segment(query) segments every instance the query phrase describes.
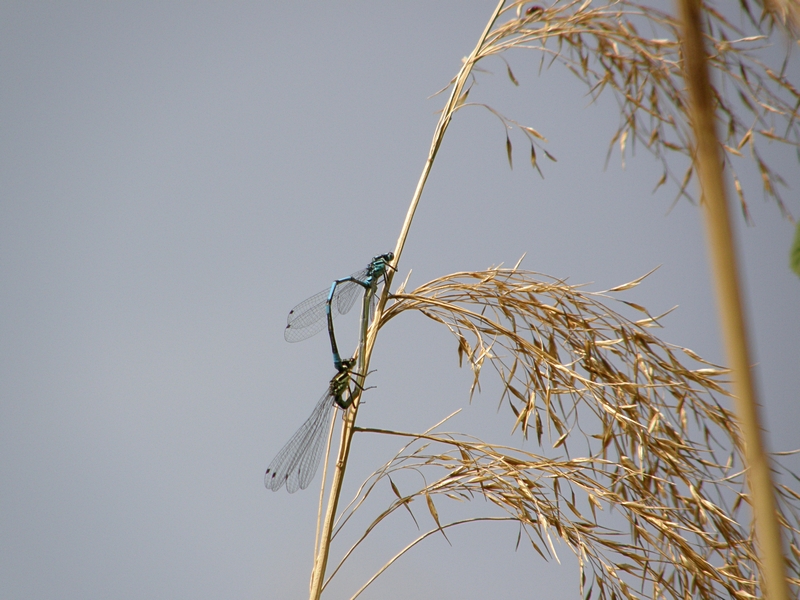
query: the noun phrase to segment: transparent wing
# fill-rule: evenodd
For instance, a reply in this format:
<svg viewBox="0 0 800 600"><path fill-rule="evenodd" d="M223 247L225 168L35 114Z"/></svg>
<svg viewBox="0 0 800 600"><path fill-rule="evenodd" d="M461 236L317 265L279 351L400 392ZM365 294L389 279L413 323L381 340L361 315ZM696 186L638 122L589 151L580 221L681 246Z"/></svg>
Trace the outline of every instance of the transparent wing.
<svg viewBox="0 0 800 600"><path fill-rule="evenodd" d="M286 340L290 342L298 342L313 336L324 328L326 324L325 313L325 306L330 290L330 286L295 306L289 313L284 334ZM346 314L352 307L362 286L352 281L346 281L336 285L331 304L332 316L335 317L339 314ZM362 282L368 270L363 269L350 276Z"/></svg>
<svg viewBox="0 0 800 600"><path fill-rule="evenodd" d="M323 329L325 325L325 304L329 292L328 288L303 301L290 311L287 320L287 324L284 334L286 340L290 342L297 342L308 338L314 335Z"/></svg>
<svg viewBox="0 0 800 600"><path fill-rule="evenodd" d="M352 281L345 281L337 286L334 296L335 305L338 313L344 315L351 309L354 304L355 300L364 289L364 287ZM367 268L352 274L350 277L359 281L364 281L367 274Z"/></svg>
<svg viewBox="0 0 800 600"><path fill-rule="evenodd" d="M326 426L335 403L330 387L317 404L310 416L285 445L270 464L265 473L265 486L274 491L279 490L285 482L288 493L307 488L314 476L320 461L324 445Z"/></svg>

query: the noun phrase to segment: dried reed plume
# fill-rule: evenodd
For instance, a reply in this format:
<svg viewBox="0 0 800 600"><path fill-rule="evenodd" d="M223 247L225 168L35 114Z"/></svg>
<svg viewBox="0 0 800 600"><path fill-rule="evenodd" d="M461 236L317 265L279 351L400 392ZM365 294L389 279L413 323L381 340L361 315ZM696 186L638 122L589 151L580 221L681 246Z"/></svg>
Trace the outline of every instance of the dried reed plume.
<svg viewBox="0 0 800 600"><path fill-rule="evenodd" d="M659 159L664 170L656 189L671 179L677 183L679 196L692 197L689 185L695 175L688 96L683 78L679 18L640 2L622 0L601 5L581 0L569 0L544 7L516 1L501 11L501 16L511 13L515 16L492 29L474 61L516 49L532 50L541 54L540 66L562 63L587 86L593 100L609 89L619 104L620 123L609 144L609 155L617 145L624 159L626 148L639 142ZM722 133L721 145L725 168L732 178L743 212L748 219L745 191L738 176L745 149L759 170L764 195L774 200L785 216L790 216L779 192L785 182L763 154L764 143L775 142L800 147L800 92L786 75L791 44L787 46L785 61L774 68L765 62L763 50L769 46L775 24L794 26L800 13L800 3L793 1L767 3L760 16L744 0L738 8L751 24L747 31L735 25L709 1L703 3L709 59L708 64L714 75L712 90ZM533 166L539 169L536 150L546 138L539 131L506 118L482 103L509 128L518 127L529 139ZM475 105L466 102L469 86L461 99L459 108ZM673 162L679 158L682 173L676 174ZM506 136L506 147L511 161L511 140ZM506 62L510 79L518 85L510 66Z"/></svg>
<svg viewBox="0 0 800 600"><path fill-rule="evenodd" d="M355 427L356 431L405 437L408 445L365 483L339 520L341 528L364 503L379 482L387 481L398 499L380 513L344 557L343 562L387 516L400 508L410 511L415 500L422 500L436 524L387 563L375 577L419 541L456 525L481 520L514 520L530 544L545 559L556 553L552 538L559 538L576 554L580 567L579 587L583 598L759 598L758 564L749 517L739 431L733 414L723 407L726 370L702 360L690 350L664 343L650 332L659 322L642 307L623 300L618 301L642 313L643 319L632 322L608 307L609 298L638 284L639 280L596 294L527 271L497 268L442 277L407 293L396 293L379 326L412 309L447 327L457 341L458 355L472 367L474 391L489 364L503 383L500 401L510 407L514 427L542 442L545 436L558 456L538 455L512 447L487 443L465 435L430 431L421 434ZM440 515L445 498L466 501L482 497L506 513L491 511L463 521L445 522ZM782 488L783 527L797 553L800 498L788 488ZM414 490L399 489L391 477L408 470L422 472L427 483ZM793 586L800 584L797 554L791 564Z"/></svg>

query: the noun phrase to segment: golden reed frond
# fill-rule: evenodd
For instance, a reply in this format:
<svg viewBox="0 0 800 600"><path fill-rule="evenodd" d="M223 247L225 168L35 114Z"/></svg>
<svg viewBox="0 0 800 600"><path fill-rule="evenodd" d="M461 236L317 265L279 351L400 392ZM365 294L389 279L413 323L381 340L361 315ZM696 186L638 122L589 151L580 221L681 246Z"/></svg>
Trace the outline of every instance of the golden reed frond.
<svg viewBox="0 0 800 600"><path fill-rule="evenodd" d="M379 514L344 559L385 519L400 507L409 512L415 500L421 502L436 524L387 563L386 567L421 540L459 524L483 520L514 520L533 548L545 559L555 555L555 538L575 552L581 572L578 584L583 598L759 598L759 570L742 465L741 439L733 414L719 403L725 399L726 370L704 361L692 351L663 342L649 332L659 321L636 303L614 300L643 315L641 320L630 320L608 306L617 293L639 284L638 280L598 294L523 270L494 268L483 271L458 273L432 281L411 292L395 294L382 319L381 327L406 310L416 310L448 328L457 341L457 353L472 367L474 391L488 363L503 381L501 400L509 406L516 428L550 442L542 455L465 436L431 430L421 434L359 427L355 431L407 437L407 445L364 484L341 518L345 524L381 481L388 480L396 500ZM796 594L800 582L798 494L783 486L779 491L782 524L796 554L790 557L791 583ZM451 523L443 518L447 498L464 501L481 497L502 510ZM401 491L392 478L409 471L426 474L419 489Z"/></svg>
<svg viewBox="0 0 800 600"><path fill-rule="evenodd" d="M586 85L593 100L609 89L617 101L620 113L619 125L610 142L608 153L618 146L622 157L639 142L659 159L664 170L656 188L671 180L678 184L678 196L692 197L689 185L695 175L689 100L684 80L679 18L648 3L623 0L605 4L573 0L564 0L545 7L517 1L502 9L501 19L488 36L475 60L517 49L535 50L541 54L540 67L560 62ZM800 92L786 75L793 44L785 44L785 58L770 56L764 51L774 42L781 44L775 25L792 37L798 34L800 3L796 0L773 0L757 15L745 1L738 8L747 21L747 28L734 25L711 1L703 3L714 103L721 122L720 144L726 171L730 173L744 214L749 220L744 190L738 174L747 153L759 172L764 196L774 199L784 216L791 217L779 194L784 181L763 148L773 141L800 148ZM542 148L543 135L530 127L522 126L484 104L509 127L516 126L530 141L533 166L538 169L536 148ZM506 62L510 79L518 84L510 65ZM681 164L679 174L673 168Z"/></svg>

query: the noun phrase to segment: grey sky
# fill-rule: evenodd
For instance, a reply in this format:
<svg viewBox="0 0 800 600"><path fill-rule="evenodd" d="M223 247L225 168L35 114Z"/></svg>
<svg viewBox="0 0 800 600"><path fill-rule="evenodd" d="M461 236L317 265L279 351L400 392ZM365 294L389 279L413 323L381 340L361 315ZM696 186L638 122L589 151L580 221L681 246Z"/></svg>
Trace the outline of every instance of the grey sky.
<svg viewBox="0 0 800 600"><path fill-rule="evenodd" d="M394 246L444 98L426 99L450 80L482 30L494 3L445 1L377 3L67 3L5 2L0 8L0 540L0 595L4 598L304 598L311 562L318 483L292 496L263 489L265 466L307 416L332 374L324 336L290 346L281 336L291 306ZM412 286L451 272L514 263L526 252L524 267L601 290L662 266L627 298L658 313L680 305L665 321L662 337L720 363L722 359L699 210L682 200L668 215L675 189L650 194L660 174L650 155L640 151L622 171L616 154L604 171L606 145L618 123L611 100L590 107L581 86L560 68L538 74L532 55L509 56L521 87L509 83L502 62L487 62L473 95L545 134L558 163L543 160L544 180L530 170L521 136L514 171L508 171L501 125L484 110L462 111L454 121L435 165L399 268ZM460 406L467 407L451 428L506 437L508 422L495 416L496 398L489 390L466 405L471 373L458 369L455 343L446 331L408 314L381 332L360 422L409 430L427 428ZM793 227L760 197L751 176L753 228L738 223L761 391L773 450L796 448L800 379L800 282L786 266ZM515 553L516 529L475 526L443 539L431 539L388 572L365 598L532 596L575 595L569 561L558 571L525 546ZM397 518L339 577L330 597L342 597L417 533L409 518ZM399 447L398 442L357 436L344 497ZM797 159L788 151L782 163L792 189L785 194L790 210L799 217Z"/></svg>

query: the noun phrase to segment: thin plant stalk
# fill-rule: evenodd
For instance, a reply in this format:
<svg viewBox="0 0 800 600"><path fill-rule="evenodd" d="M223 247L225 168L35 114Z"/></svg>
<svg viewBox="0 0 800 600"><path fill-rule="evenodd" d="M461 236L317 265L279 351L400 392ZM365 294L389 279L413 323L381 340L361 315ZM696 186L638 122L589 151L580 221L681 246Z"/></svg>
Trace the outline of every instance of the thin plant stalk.
<svg viewBox="0 0 800 600"><path fill-rule="evenodd" d="M769 459L764 448L756 391L752 374L735 247L722 171L706 54L701 26L702 6L698 0L678 0L683 24L684 65L691 103L692 124L696 142L696 165L699 171L708 243L717 294L725 348L732 375L735 406L741 425L757 537L763 564L761 577L764 597L773 600L789 600L789 591Z"/></svg>
<svg viewBox="0 0 800 600"><path fill-rule="evenodd" d="M326 459L323 466L322 481L320 488L318 507L317 525L315 535L314 555L315 561L318 553L321 539L320 532L322 521L322 516L324 500L325 484L327 480L328 466L328 461L327 459L330 455L336 420L336 413L334 412L330 422L325 454Z"/></svg>
<svg viewBox="0 0 800 600"><path fill-rule="evenodd" d="M453 115L466 98L464 87L476 62L481 58L480 54L488 36L503 8L505 0L499 1L470 55L464 59L462 67L453 81L453 88L435 129L430 150L411 201L394 250L394 259L386 272L384 286L376 308L372 323L366 335L362 337L363 344L361 348L364 358L364 370L361 372L366 373L386 302L390 294L391 284L417 207L435 159Z"/></svg>
<svg viewBox="0 0 800 600"><path fill-rule="evenodd" d="M465 99L463 90L474 65L480 58L480 53L487 38L503 7L505 0L500 0L471 54L465 58L461 69L454 80L451 93L443 109L435 130L428 156L413 196L394 251L395 258L394 265L398 263L417 207L434 161L442 142L444 135L457 108ZM387 275L387 284L380 299L378 310L378 317L382 310L387 298L394 270L388 270ZM379 321L376 315L375 323Z"/></svg>
<svg viewBox="0 0 800 600"><path fill-rule="evenodd" d="M352 439L354 425L360 400L360 392L363 388L368 366L365 360L365 342L367 330L367 317L370 312L371 297L370 293L365 293L362 304L360 341L355 379L354 398L345 414L341 434L340 443L328 500L311 578L310 591L310 599L318 600L322 592L330 546L333 524L337 509Z"/></svg>
<svg viewBox="0 0 800 600"><path fill-rule="evenodd" d="M435 158L453 114L463 99L463 89L480 51L506 0L500 0L470 56L466 58L454 83L452 91L437 124L427 159L413 196L394 251L394 261L385 274L386 283L376 308L372 327L367 331L362 331L360 346L358 354L357 381L354 400L347 412L343 423L339 448L317 554L311 578L310 600L319 600L323 587L329 552L332 530L342 486L361 394L381 316L388 297L393 275L400 258L413 218Z"/></svg>

